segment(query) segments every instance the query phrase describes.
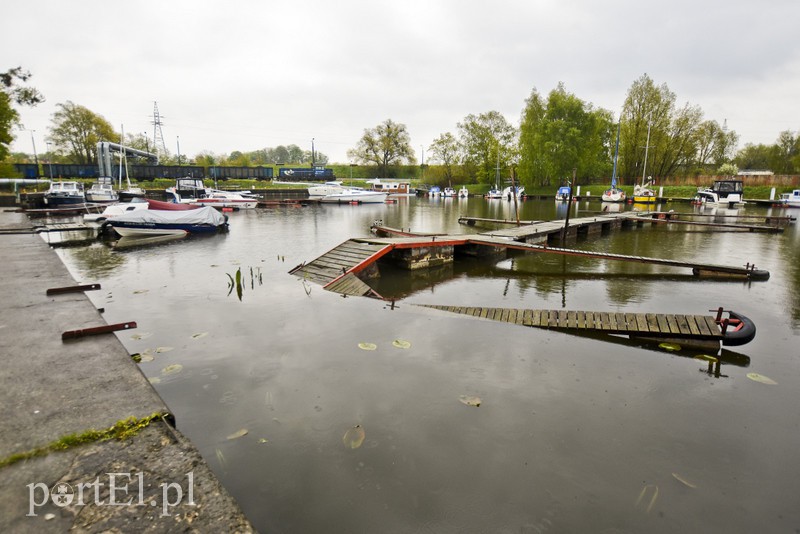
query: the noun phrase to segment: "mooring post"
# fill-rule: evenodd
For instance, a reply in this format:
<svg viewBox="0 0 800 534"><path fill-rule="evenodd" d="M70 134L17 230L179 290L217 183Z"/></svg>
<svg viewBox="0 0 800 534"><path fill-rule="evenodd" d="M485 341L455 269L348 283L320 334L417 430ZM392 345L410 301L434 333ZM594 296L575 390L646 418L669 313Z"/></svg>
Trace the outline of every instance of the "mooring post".
<svg viewBox="0 0 800 534"><path fill-rule="evenodd" d="M574 186L576 174L576 168L573 168L573 174L572 181L569 185L569 191L568 204L564 227L563 227L561 235L561 245L563 246L564 242L565 242L569 224L569 216L573 199L572 188Z"/></svg>

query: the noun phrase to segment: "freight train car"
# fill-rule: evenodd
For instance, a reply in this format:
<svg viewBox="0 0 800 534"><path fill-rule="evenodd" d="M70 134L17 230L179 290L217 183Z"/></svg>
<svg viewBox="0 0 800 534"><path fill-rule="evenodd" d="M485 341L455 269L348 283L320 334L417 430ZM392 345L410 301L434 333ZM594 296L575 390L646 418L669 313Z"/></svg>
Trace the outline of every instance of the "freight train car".
<svg viewBox="0 0 800 534"><path fill-rule="evenodd" d="M187 177L198 178L206 178L205 168L201 166L173 165L128 165L129 177L134 180L151 181L157 178L163 178L174 179Z"/></svg>
<svg viewBox="0 0 800 534"><path fill-rule="evenodd" d="M45 178L45 176L42 176L39 170L39 166L35 164L25 164L15 163L13 165L16 172L22 176L22 178L28 179Z"/></svg>
<svg viewBox="0 0 800 534"><path fill-rule="evenodd" d="M271 180L273 176L273 169L270 167L255 167L233 166L212 166L207 168L207 177L216 180L239 179Z"/></svg>

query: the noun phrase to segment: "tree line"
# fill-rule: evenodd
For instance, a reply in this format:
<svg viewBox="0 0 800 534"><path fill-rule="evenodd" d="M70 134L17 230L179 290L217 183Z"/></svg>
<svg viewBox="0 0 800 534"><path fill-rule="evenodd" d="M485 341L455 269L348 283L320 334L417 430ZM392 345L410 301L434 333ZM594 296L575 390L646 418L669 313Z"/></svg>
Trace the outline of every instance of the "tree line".
<svg viewBox="0 0 800 534"><path fill-rule="evenodd" d="M580 99L560 83L545 96L534 88L524 103L517 128L496 110L467 116L456 125L456 131L442 133L428 146L428 163L437 165L425 178L445 184L506 182L512 176L525 186L546 186L564 183L575 174L580 184L609 181L618 143L617 176L620 183L633 183L650 176L657 178L711 174L723 169L768 169L777 174L800 174L800 137L792 131L781 132L774 145L748 144L738 151L739 134L714 120L707 120L699 107L688 104L678 105L676 95L664 84L658 85L645 73L630 86L619 116ZM150 152L157 151L146 134L126 134L124 141L105 118L83 106L69 101L57 104L47 138L54 150L47 155L55 161L84 164L96 163L96 142L112 141ZM418 165L406 125L389 119L374 127L366 128L354 147L348 151L348 157L357 164L375 167L377 177L395 177L406 165ZM8 148L13 138L12 127L18 124L19 115L15 107L36 105L45 99L34 89L25 85L31 75L18 67L0 74L0 161L22 159L27 155L9 156ZM328 156L290 144L247 152L235 151L223 156L205 150L192 158L195 165L327 165ZM162 149L158 156L163 164L180 164L189 161Z"/></svg>

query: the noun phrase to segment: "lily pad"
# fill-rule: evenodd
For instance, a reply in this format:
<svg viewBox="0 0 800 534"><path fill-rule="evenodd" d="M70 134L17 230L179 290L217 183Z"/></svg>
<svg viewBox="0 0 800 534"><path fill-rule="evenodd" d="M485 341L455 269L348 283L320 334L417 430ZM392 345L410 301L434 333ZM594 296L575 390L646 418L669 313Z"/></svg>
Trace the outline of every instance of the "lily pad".
<svg viewBox="0 0 800 534"><path fill-rule="evenodd" d="M150 352L146 351L144 352L139 354L139 361L142 362L150 362L154 360L153 356Z"/></svg>
<svg viewBox="0 0 800 534"><path fill-rule="evenodd" d="M150 377L148 379L151 384L158 384L161 382L161 378L157 377Z"/></svg>
<svg viewBox="0 0 800 534"><path fill-rule="evenodd" d="M673 343L664 342L659 344L659 348L662 348L668 351L676 351L681 350L681 346L677 344Z"/></svg>
<svg viewBox="0 0 800 534"><path fill-rule="evenodd" d="M149 290L147 289L142 289L138 290L134 290L133 293L134 294L143 294L149 292Z"/></svg>
<svg viewBox="0 0 800 534"><path fill-rule="evenodd" d="M196 333L191 336L193 339L197 339L202 338L208 335L208 332L204 332L200 333Z"/></svg>
<svg viewBox="0 0 800 534"><path fill-rule="evenodd" d="M232 434L227 436L227 440L232 440L240 438L248 434L248 430L246 429L240 429L240 430Z"/></svg>
<svg viewBox="0 0 800 534"><path fill-rule="evenodd" d="M162 369L162 374L165 375L175 374L180 372L183 368L184 367L180 364L172 364Z"/></svg>
<svg viewBox="0 0 800 534"><path fill-rule="evenodd" d="M481 401L480 397L475 396L461 395L459 398L460 402L468 406L479 407L482 401Z"/></svg>
<svg viewBox="0 0 800 534"><path fill-rule="evenodd" d="M403 349L407 349L411 347L411 342L404 340L397 339L392 342L392 343L395 347Z"/></svg>
<svg viewBox="0 0 800 534"><path fill-rule="evenodd" d="M694 360L695 359L701 360L713 363L716 363L720 360L714 356L712 356L704 354L702 354L694 356Z"/></svg>
<svg viewBox="0 0 800 534"><path fill-rule="evenodd" d="M168 352L175 349L172 347L159 347L155 349L156 354L157 353L161 353Z"/></svg>
<svg viewBox="0 0 800 534"><path fill-rule="evenodd" d="M260 438L258 441L259 444L265 444L270 443L268 442L270 441L265 438Z"/></svg>
<svg viewBox="0 0 800 534"><path fill-rule="evenodd" d="M750 379L754 381L769 385L777 385L777 382L770 378L764 375L758 373L752 372L745 375Z"/></svg>
<svg viewBox="0 0 800 534"><path fill-rule="evenodd" d="M138 333L131 335L131 339L134 340L143 340L148 338L152 336L152 333L142 332L144 333Z"/></svg>
<svg viewBox="0 0 800 534"><path fill-rule="evenodd" d="M377 349L377 345L373 343L363 342L358 344L358 347L363 350L369 351L373 351Z"/></svg>
<svg viewBox="0 0 800 534"><path fill-rule="evenodd" d="M359 424L347 430L342 439L343 442L346 447L352 449L356 449L360 447L363 443L365 439L365 432L362 426Z"/></svg>
<svg viewBox="0 0 800 534"><path fill-rule="evenodd" d="M695 488L698 487L694 484L688 481L682 477L678 474L673 472L672 475L674 478L686 486L690 488Z"/></svg>

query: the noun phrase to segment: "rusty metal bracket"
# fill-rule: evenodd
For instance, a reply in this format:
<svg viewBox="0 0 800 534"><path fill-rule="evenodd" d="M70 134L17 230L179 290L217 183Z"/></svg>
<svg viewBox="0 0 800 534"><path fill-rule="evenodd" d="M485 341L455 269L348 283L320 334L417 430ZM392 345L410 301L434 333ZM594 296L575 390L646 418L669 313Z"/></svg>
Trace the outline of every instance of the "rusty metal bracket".
<svg viewBox="0 0 800 534"><path fill-rule="evenodd" d="M62 332L62 340L75 339L91 335L95 335L136 328L137 326L136 322L127 322L123 323L120 323L89 328Z"/></svg>
<svg viewBox="0 0 800 534"><path fill-rule="evenodd" d="M45 291L47 295L61 294L65 293L80 292L91 290L97 290L101 289L101 285L98 282L93 284L61 287L57 288L50 288Z"/></svg>

